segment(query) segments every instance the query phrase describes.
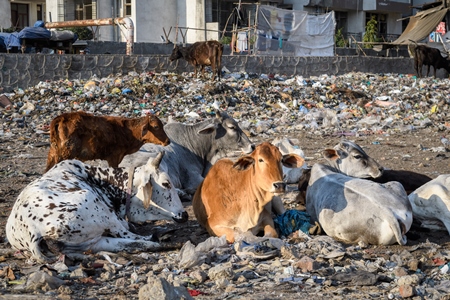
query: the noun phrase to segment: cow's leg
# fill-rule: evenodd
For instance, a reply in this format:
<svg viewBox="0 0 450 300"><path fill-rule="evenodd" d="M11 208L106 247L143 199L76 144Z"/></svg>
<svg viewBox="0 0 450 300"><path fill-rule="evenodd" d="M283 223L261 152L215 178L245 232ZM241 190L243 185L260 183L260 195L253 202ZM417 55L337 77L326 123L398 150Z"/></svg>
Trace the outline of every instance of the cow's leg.
<svg viewBox="0 0 450 300"><path fill-rule="evenodd" d="M141 240L150 241L152 238L152 236L143 236L132 233L128 228L128 224L124 219L120 218L112 218L109 223L103 225L105 229L105 231L107 230L108 231L108 235L113 237L116 238L121 238L133 240Z"/></svg>
<svg viewBox="0 0 450 300"><path fill-rule="evenodd" d="M97 243L90 247L90 250L94 252L105 251L113 252L126 251L145 251L161 247L159 243L141 239L138 240L130 238L121 238L105 237L101 237Z"/></svg>
<svg viewBox="0 0 450 300"><path fill-rule="evenodd" d="M272 210L276 215L280 215L286 212L286 210L281 199L282 198L278 196L274 196L272 200Z"/></svg>
<svg viewBox="0 0 450 300"><path fill-rule="evenodd" d="M235 235L236 233L232 228L224 226L220 224L215 225L215 222L214 217L210 217L207 222L206 227L207 230L210 235L214 236L221 237L225 235L228 242L230 243L234 243L235 239Z"/></svg>
<svg viewBox="0 0 450 300"><path fill-rule="evenodd" d="M202 78L204 79L205 78L204 71L204 65L201 65L200 68L201 68Z"/></svg>
<svg viewBox="0 0 450 300"><path fill-rule="evenodd" d="M234 243L235 239L235 231L230 228L226 227L217 226L213 228L212 229L214 234L211 234L211 231L210 234L210 235L214 235L218 237L222 237L224 234L226 237L226 239L228 243Z"/></svg>
<svg viewBox="0 0 450 300"><path fill-rule="evenodd" d="M215 56L211 62L212 75L211 79L214 80L217 72L216 63L216 59Z"/></svg>
<svg viewBox="0 0 450 300"><path fill-rule="evenodd" d="M56 259L56 257L55 256L51 257L48 257L43 254L39 245L40 239L39 239L32 242L31 242L29 246L29 250L31 253L34 260L40 263L51 263L55 261Z"/></svg>
<svg viewBox="0 0 450 300"><path fill-rule="evenodd" d="M277 238L278 236L277 232L276 232L273 220L270 213L266 210L263 210L262 214L261 215L261 224L263 228L265 238L266 237L272 237Z"/></svg>
<svg viewBox="0 0 450 300"><path fill-rule="evenodd" d="M430 65L427 65L427 78L429 75L430 69Z"/></svg>
<svg viewBox="0 0 450 300"><path fill-rule="evenodd" d="M194 65L194 78L197 78L197 65Z"/></svg>

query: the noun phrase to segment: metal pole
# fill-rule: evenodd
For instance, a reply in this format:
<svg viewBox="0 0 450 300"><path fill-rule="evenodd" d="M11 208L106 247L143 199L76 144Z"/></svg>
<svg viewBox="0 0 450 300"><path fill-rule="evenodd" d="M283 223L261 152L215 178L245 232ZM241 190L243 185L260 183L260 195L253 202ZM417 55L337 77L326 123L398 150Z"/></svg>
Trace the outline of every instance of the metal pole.
<svg viewBox="0 0 450 300"><path fill-rule="evenodd" d="M71 21L53 22L49 22L45 24L45 28L54 28L75 27L98 26L114 25L115 24L124 26L126 28L126 32L125 36L126 40L126 54L129 55L133 54L134 36L134 26L132 20L127 17L122 18L109 18L99 19L77 20Z"/></svg>

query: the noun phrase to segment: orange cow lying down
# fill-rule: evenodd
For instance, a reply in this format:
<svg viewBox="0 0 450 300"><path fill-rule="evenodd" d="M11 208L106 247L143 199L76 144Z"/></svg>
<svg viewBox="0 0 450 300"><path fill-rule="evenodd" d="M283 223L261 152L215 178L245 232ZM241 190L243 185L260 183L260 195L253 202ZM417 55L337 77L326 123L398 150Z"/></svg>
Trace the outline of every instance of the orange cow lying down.
<svg viewBox="0 0 450 300"><path fill-rule="evenodd" d="M102 159L107 161L110 167L117 167L125 155L133 153L139 150L144 143L152 143L165 146L170 143L169 139L164 130L162 122L158 117L151 115L133 119L121 117L107 116L97 116L81 111L62 114L53 119L50 125L50 149L48 154L46 171L62 160L71 159L77 159L83 161L98 159Z"/></svg>
<svg viewBox="0 0 450 300"><path fill-rule="evenodd" d="M210 235L221 236L226 235L227 241L233 244L236 233L250 231L255 235L264 230L264 236L271 237L278 237L271 215L271 201L274 195L278 195L285 192L286 185L283 181L283 174L282 165L293 168L303 165L304 161L302 157L294 154L289 154L282 156L278 148L265 141L257 147L250 155L240 157L235 163L229 159L222 159L214 164L195 193L193 201L193 209L196 217L200 224L207 229Z"/></svg>

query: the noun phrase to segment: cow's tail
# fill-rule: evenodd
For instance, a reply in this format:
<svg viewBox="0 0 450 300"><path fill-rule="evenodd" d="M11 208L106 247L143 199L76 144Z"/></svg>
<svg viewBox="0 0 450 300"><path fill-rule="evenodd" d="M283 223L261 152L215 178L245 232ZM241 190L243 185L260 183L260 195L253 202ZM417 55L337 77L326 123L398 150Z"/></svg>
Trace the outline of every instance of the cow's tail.
<svg viewBox="0 0 450 300"><path fill-rule="evenodd" d="M407 239L406 234L408 230L404 222L400 219L394 215L393 215L395 219L393 223L391 223L391 228L399 245L406 245L407 241Z"/></svg>

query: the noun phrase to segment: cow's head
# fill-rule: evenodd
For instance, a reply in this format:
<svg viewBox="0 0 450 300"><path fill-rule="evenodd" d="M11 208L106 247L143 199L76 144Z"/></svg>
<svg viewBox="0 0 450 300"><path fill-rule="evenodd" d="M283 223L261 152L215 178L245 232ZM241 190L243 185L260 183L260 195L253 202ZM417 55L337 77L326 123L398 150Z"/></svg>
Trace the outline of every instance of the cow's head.
<svg viewBox="0 0 450 300"><path fill-rule="evenodd" d="M162 121L157 117L153 115L149 115L144 119L142 127L142 141L145 143L151 143L165 146L171 143L170 142L169 138L166 134Z"/></svg>
<svg viewBox="0 0 450 300"><path fill-rule="evenodd" d="M172 219L178 222L186 222L188 219L188 215L184 209L176 190L173 186L169 176L161 163L164 152L159 152L155 158L150 158L146 164L135 169L133 180L133 194L135 194L131 200L130 217L130 222L144 222L150 220Z"/></svg>
<svg viewBox="0 0 450 300"><path fill-rule="evenodd" d="M304 159L298 155L294 154L290 154L282 155L278 148L267 142L263 142L255 148L255 150L249 155L240 157L233 165L233 167L239 170L246 170L252 167L254 168L255 184L264 191L272 193L276 195L279 194L284 193L286 184L283 181L283 176L282 165L289 168L294 168L303 165Z"/></svg>
<svg viewBox="0 0 450 300"><path fill-rule="evenodd" d="M198 131L198 134L207 135L212 135L213 138L212 143L211 152L213 156L208 158L212 165L219 159L226 156L232 152L241 151L246 154L251 153L255 147L250 141L246 134L242 130L234 119L224 112L217 110L216 112L216 116L213 121Z"/></svg>
<svg viewBox="0 0 450 300"><path fill-rule="evenodd" d="M355 143L347 140L343 140L332 149L327 149L323 151L323 155L330 165L335 168L340 172L349 176L361 178L376 178L381 176L384 168L375 160L367 155L361 147Z"/></svg>
<svg viewBox="0 0 450 300"><path fill-rule="evenodd" d="M170 61L173 61L178 59L182 57L182 52L180 51L180 47L178 45L174 45L173 51L172 52L169 58Z"/></svg>

